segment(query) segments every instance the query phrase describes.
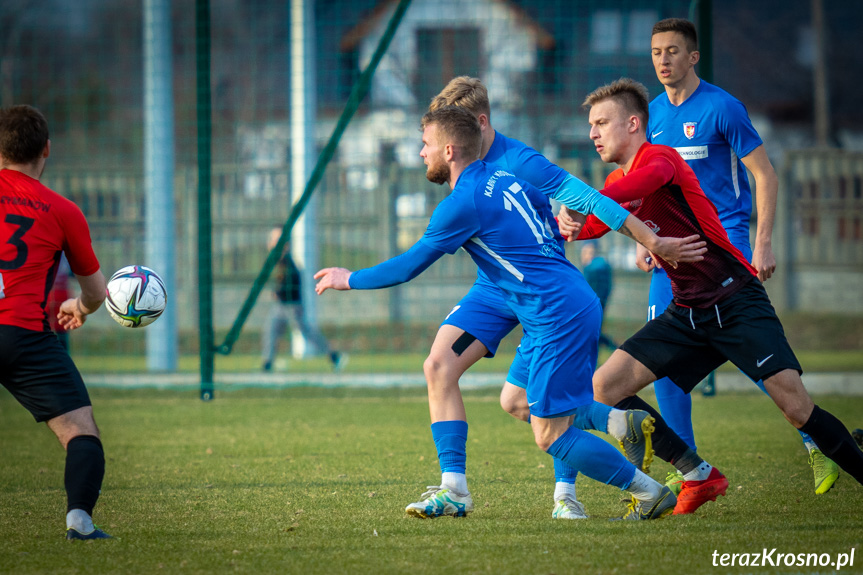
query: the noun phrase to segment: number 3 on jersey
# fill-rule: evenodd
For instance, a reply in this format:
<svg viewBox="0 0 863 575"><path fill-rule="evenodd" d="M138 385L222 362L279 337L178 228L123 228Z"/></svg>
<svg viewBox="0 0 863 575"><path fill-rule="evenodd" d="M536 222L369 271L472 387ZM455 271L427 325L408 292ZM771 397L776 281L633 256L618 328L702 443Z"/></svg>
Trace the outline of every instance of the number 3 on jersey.
<svg viewBox="0 0 863 575"><path fill-rule="evenodd" d="M0 259L0 270L7 271L19 269L26 262L28 254L28 246L22 239L24 235L33 225L36 220L16 214L7 214L4 221L17 227L6 243L16 248L16 252L13 258L9 259ZM5 285L0 271L0 299L5 298Z"/></svg>

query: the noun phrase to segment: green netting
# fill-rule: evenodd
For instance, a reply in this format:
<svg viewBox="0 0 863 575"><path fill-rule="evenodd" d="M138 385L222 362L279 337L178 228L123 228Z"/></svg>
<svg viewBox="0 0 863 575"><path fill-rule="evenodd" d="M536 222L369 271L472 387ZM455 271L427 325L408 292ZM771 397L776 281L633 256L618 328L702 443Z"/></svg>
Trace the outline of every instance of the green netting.
<svg viewBox="0 0 863 575"><path fill-rule="evenodd" d="M365 267L402 252L421 236L433 208L449 191L425 181L418 124L430 98L455 74L479 75L489 88L494 127L533 146L577 176L599 187L609 167L599 162L591 145L582 100L594 87L625 75L644 82L655 95L659 89L649 57L650 29L659 18L690 16L691 1L495 0L413 0L380 62L369 88L314 189L304 237L293 237L292 250L304 276L304 297L313 299L311 273L324 266ZM173 110L174 275L169 301L176 318L181 370L197 371L200 334L198 264L207 257L212 270L214 345L226 340L268 258L267 235L273 227L284 227L302 190L292 182L292 45L299 31L292 26L291 2L272 0L215 0L209 1L211 137L202 139L197 90L196 1L176 0L170 3L170 61ZM143 16L148 1L96 0L33 2L6 0L0 6L0 104L31 103L44 111L52 129L53 154L43 181L77 202L90 221L95 248L106 274L128 263L147 264L145 153L145 44L150 35ZM441 320L472 284L476 269L466 254L447 257L409 285L376 292L329 293L314 299L312 318L335 347L355 357L417 354L409 368L417 371ZM330 137L399 2L382 0L332 0L313 3L314 115L312 165ZM72 351L85 369L140 370L147 345L140 331L121 329L101 312L71 338ZM647 278L632 270L633 247L620 238L607 238L600 247L616 269L616 288L606 314L625 334L644 317ZM267 285L239 331L230 334L231 355L218 361L218 370L257 370L260 366L260 335L274 298ZM198 193L202 141L210 151L211 254L201 249ZM325 360L296 361L287 341L282 341L280 357L292 369L329 369ZM720 23L736 17L716 4L712 20ZM510 337L501 350L511 354L518 339ZM751 78L758 69L740 69Z"/></svg>

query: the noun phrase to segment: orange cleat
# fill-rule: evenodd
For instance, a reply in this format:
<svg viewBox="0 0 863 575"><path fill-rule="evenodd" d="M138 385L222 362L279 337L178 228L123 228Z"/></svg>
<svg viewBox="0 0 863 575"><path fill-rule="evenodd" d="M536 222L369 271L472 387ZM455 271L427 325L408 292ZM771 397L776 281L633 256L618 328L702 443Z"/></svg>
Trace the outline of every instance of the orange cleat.
<svg viewBox="0 0 863 575"><path fill-rule="evenodd" d="M725 495L729 483L726 477L716 468L712 468L710 473L707 479L699 481L685 481L677 498L677 503L674 510L674 515L689 514L694 513L699 507L709 501L715 501L718 496Z"/></svg>

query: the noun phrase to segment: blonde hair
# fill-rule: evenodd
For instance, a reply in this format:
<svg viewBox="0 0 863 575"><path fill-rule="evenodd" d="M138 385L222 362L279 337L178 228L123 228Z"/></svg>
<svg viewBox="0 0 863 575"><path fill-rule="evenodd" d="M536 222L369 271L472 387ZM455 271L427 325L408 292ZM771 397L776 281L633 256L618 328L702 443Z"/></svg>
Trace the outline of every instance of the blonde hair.
<svg viewBox="0 0 863 575"><path fill-rule="evenodd" d="M459 76L451 80L438 95L433 98L429 106L429 111L434 111L445 106L457 106L467 110L477 117L484 113L490 122L490 107L487 89L478 78L466 76Z"/></svg>
<svg viewBox="0 0 863 575"><path fill-rule="evenodd" d="M644 85L630 78L621 78L613 82L597 88L586 97L582 105L585 108L589 108L601 102L609 99L619 102L627 113L637 115L641 121L642 128L646 129L649 117L649 93Z"/></svg>
<svg viewBox="0 0 863 575"><path fill-rule="evenodd" d="M482 142L482 136L479 123L474 115L465 108L454 106L444 106L428 112L422 117L422 128L432 125L438 126L439 143L449 143L462 150L466 158L472 162L480 157Z"/></svg>

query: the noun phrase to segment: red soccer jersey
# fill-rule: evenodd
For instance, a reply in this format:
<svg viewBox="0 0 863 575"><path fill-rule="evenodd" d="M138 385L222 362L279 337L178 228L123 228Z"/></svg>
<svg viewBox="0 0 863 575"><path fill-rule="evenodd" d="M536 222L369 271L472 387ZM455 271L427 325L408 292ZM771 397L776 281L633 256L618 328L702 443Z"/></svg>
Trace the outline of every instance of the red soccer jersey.
<svg viewBox="0 0 863 575"><path fill-rule="evenodd" d="M97 272L100 266L92 248L89 228L82 212L74 203L49 189L36 180L18 171L3 169L0 173L0 324L16 326L36 331L49 330L46 320L46 303L54 281L61 253L65 252L73 273L84 276Z"/></svg>
<svg viewBox="0 0 863 575"><path fill-rule="evenodd" d="M602 193L620 203L649 227L658 235L666 237L684 237L697 234L707 242L707 250L701 262L680 264L675 268L658 258L670 278L675 303L690 307L709 307L737 291L758 274L737 248L732 245L718 217L716 208L704 194L694 173L674 148L646 143L637 152L629 173L624 174L620 168L609 175ZM610 230L594 216L589 216L578 239L588 239L601 236Z"/></svg>

